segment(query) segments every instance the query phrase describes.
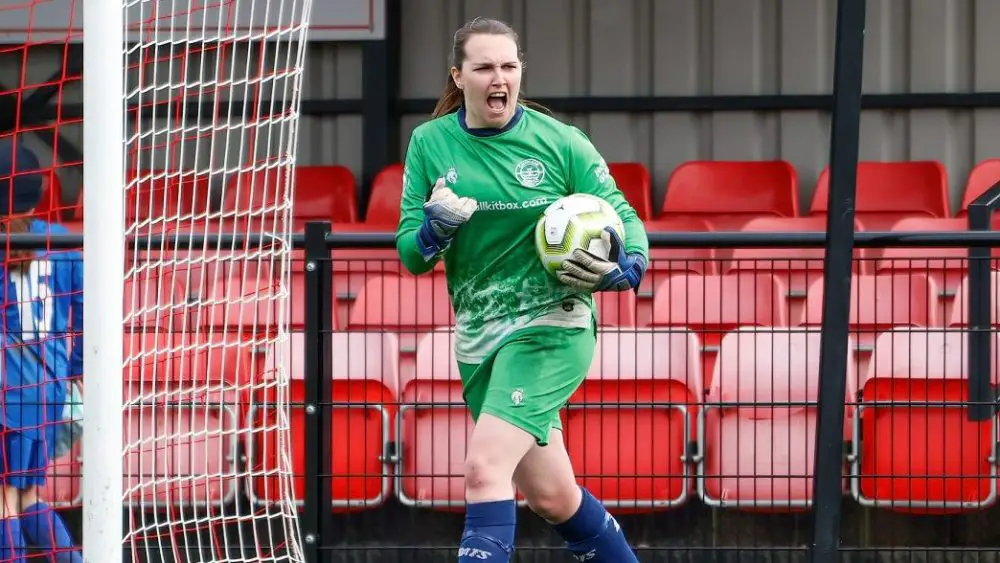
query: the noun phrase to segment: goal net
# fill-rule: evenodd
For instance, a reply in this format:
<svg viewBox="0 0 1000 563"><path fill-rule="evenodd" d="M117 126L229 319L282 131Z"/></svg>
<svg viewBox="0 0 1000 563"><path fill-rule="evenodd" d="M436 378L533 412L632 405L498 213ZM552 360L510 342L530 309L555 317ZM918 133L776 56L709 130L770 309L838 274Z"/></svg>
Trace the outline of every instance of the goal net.
<svg viewBox="0 0 1000 563"><path fill-rule="evenodd" d="M33 212L42 234L83 233L83 251L49 243L34 258L61 256L87 264L76 285L54 287L4 302L8 310L27 301L59 316L60 303L82 301L85 318L33 335L43 353L60 341L82 363L82 408L46 409L63 417L47 417L39 436L66 436L65 429L82 427L82 435L49 458L40 496L68 522L79 550L92 561L302 561L291 468L288 405L292 197L301 83L311 0L0 0L0 139L14 143L14 171L5 177L0 154L0 180L41 177L44 194ZM266 501L248 499L247 492L264 481L269 489Z"/></svg>

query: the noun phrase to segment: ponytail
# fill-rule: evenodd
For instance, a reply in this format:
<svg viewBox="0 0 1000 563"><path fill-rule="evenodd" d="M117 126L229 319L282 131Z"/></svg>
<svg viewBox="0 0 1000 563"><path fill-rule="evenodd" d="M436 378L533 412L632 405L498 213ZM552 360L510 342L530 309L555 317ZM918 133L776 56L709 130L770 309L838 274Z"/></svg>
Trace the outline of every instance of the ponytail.
<svg viewBox="0 0 1000 563"><path fill-rule="evenodd" d="M435 119L454 112L461 107L464 101L464 93L457 86L449 72L444 90L439 98L430 118ZM551 111L547 107L532 101L525 99L519 92L518 99L518 103L541 112L547 115L553 115Z"/></svg>
<svg viewBox="0 0 1000 563"><path fill-rule="evenodd" d="M435 107L432 113L432 119L440 117L456 111L460 108L463 102L463 92L457 86L449 72L444 91L439 98Z"/></svg>

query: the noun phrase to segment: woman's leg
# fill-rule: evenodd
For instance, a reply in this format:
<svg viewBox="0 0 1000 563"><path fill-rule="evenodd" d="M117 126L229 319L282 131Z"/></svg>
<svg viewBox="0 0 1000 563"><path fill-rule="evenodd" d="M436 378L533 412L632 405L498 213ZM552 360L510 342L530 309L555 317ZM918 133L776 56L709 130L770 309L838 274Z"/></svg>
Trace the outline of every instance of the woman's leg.
<svg viewBox="0 0 1000 563"><path fill-rule="evenodd" d="M626 563L638 561L618 523L590 493L577 484L573 469L560 430L553 429L547 447L535 446L525 456L515 471L514 481L518 489L524 494L530 508L553 526L555 530L565 541L570 552L579 559L597 563Z"/></svg>
<svg viewBox="0 0 1000 563"><path fill-rule="evenodd" d="M512 484L513 474L521 458L535 443L534 437L507 422L489 414L482 414L478 418L467 449L465 468L466 498L466 521L460 545L458 561L462 563L475 561L498 562L508 562L513 549L516 526L516 506Z"/></svg>
<svg viewBox="0 0 1000 563"><path fill-rule="evenodd" d="M20 491L19 500L21 525L26 540L36 547L51 553L47 561L55 563L82 563L83 559L81 552L76 546L67 526L57 512L38 497L38 489L35 485L27 489Z"/></svg>
<svg viewBox="0 0 1000 563"><path fill-rule="evenodd" d="M537 326L520 330L508 339L485 361L474 368L462 366L465 396L476 424L468 447L466 469L467 522L464 536L477 537L474 531L486 523L496 532L510 529L491 546L512 546L516 511L513 486L514 473L528 452L548 443L551 430L558 425L559 411L583 379L592 360L595 343L593 330L584 328L577 329L547 326ZM465 549L482 549L463 542L459 561L508 561L511 548L505 548L499 558L493 559L492 551L474 552ZM466 552L468 559L460 558Z"/></svg>
<svg viewBox="0 0 1000 563"><path fill-rule="evenodd" d="M0 523L0 560L7 561L22 562L26 554L24 537L19 512L19 493L18 486L23 486L23 472L30 466L31 442L16 432L4 430L0 436L0 469L3 475L2 499L0 499L0 509L2 516Z"/></svg>

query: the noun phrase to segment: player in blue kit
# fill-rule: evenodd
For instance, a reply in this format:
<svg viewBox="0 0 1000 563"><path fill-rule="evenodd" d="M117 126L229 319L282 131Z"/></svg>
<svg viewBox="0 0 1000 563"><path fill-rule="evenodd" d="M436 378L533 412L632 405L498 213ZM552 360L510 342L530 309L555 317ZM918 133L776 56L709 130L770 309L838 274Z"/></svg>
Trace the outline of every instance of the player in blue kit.
<svg viewBox="0 0 1000 563"><path fill-rule="evenodd" d="M56 438L63 420L70 388L82 376L83 276L82 256L78 252L10 249L3 252L3 266L0 270L0 285L3 289L3 352L0 356L0 461L0 478L3 484L3 518L0 527L0 560L21 562L29 545L49 554L47 561L58 563L82 563L82 557L62 519L39 495L39 487L45 484L47 466L56 453ZM42 196L42 175L37 157L21 144L8 139L0 140L0 230L11 233L26 232L42 234L67 232L61 227L30 216Z"/></svg>

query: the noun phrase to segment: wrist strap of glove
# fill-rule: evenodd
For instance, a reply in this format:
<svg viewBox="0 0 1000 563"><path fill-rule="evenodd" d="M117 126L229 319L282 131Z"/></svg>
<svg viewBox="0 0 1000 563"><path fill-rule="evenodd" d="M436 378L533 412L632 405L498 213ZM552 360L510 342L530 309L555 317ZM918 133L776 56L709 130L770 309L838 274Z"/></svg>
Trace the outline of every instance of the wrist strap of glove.
<svg viewBox="0 0 1000 563"><path fill-rule="evenodd" d="M426 217L416 235L419 250L425 261L429 261L443 252L448 248L450 241L441 239L430 225L430 220Z"/></svg>
<svg viewBox="0 0 1000 563"><path fill-rule="evenodd" d="M646 260L640 253L634 253L628 256L632 266L625 273L625 274L630 286L634 291L638 291L639 286L644 276L647 266Z"/></svg>

